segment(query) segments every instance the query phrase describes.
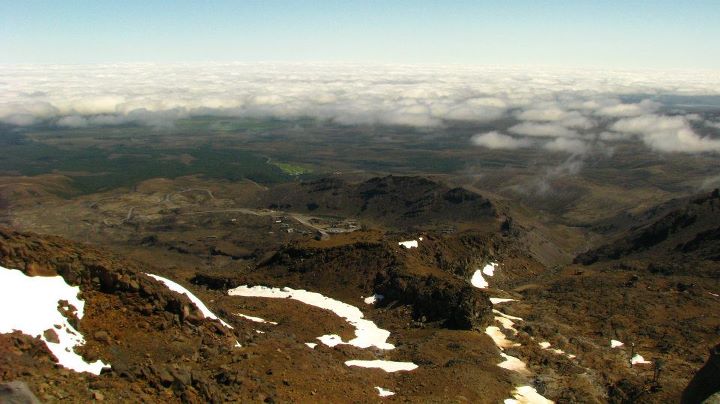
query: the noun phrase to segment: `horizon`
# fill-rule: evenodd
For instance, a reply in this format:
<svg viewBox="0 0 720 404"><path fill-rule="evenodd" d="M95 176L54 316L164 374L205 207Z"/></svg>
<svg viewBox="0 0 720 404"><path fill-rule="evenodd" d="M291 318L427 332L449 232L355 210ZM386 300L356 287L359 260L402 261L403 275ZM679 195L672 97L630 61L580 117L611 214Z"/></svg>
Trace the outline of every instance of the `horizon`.
<svg viewBox="0 0 720 404"><path fill-rule="evenodd" d="M330 1L309 3L301 1L247 2L216 1L199 4L191 2L174 2L169 7L161 2L64 2L34 1L0 4L0 64L66 64L240 62L332 62L374 64L437 64L570 67L606 69L685 69L720 70L720 30L715 22L720 19L720 6L712 2L695 2L690 6L664 1L650 3L628 2L575 2L571 4L556 2L535 3L523 1L506 4L457 1L450 4L424 1L394 3Z"/></svg>

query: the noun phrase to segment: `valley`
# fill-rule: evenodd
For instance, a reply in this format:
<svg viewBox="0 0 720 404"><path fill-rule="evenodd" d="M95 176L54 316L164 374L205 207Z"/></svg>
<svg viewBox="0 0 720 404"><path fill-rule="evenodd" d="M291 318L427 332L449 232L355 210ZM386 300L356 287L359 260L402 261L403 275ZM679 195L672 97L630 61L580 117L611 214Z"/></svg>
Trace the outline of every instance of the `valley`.
<svg viewBox="0 0 720 404"><path fill-rule="evenodd" d="M33 131L15 137L3 159L0 192L3 253L0 264L29 273L46 270L82 284L88 310L78 325L87 340L81 354L112 364L96 379L54 371L46 358L41 371L27 369L28 353L44 350L25 336L4 335L1 346L9 350L4 379L22 378L40 389L43 401L84 401L81 391L98 391L105 399L198 402L249 401L282 402L395 401L464 402L675 402L718 340L720 289L715 237L717 193L700 190L696 178L715 163L716 156L621 163L637 145L615 151L614 162L583 160L578 174L556 170L569 160L484 152L453 146L452 136L426 136L395 151L389 144L375 150L372 140L343 133L357 128L324 127L305 121L234 126L211 121L222 129L202 137L183 135L186 125L144 139L130 130L112 137L82 130L57 136ZM353 325L328 310L290 299L262 297L264 292L289 297L305 291L352 306L390 337L377 346L353 346ZM212 321L184 303L155 303L163 285L152 285L143 272L176 282L223 322ZM120 270L141 286L128 288L128 279L96 283L91 273L98 266L110 274ZM413 369L388 372L346 365L382 363ZM317 133L295 144L291 138L297 125ZM244 287L274 287L254 296ZM399 137L411 135L391 128L377 128ZM693 175L681 176L675 164Z"/></svg>

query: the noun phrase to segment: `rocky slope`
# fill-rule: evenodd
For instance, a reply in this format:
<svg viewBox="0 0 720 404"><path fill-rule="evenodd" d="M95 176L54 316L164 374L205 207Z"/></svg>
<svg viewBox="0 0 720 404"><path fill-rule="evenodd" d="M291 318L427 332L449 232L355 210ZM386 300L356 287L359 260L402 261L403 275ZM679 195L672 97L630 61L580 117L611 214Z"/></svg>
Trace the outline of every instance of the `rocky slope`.
<svg viewBox="0 0 720 404"><path fill-rule="evenodd" d="M469 328L487 323L489 308L486 294L470 290L455 280L429 281L420 276L416 286L402 288L393 279L414 279L408 272L404 278L392 272L403 254L378 245L361 245L312 251L311 263L329 262L322 271L329 272L357 256L346 247L379 263L386 262L388 292L398 288L397 307L365 305L363 310L389 331L395 349L387 351L343 345L309 347L305 345L319 335L333 333L346 340L352 335L352 327L331 313L298 303L228 295L223 291L194 287L194 292L223 320L213 320L187 296L175 292L145 273L158 273L164 270L57 237L44 237L3 228L0 232L0 266L18 269L28 276L61 276L67 284L79 286L86 310L83 317L71 321L87 342L75 350L87 361L101 360L111 366L97 375L76 373L58 364L42 340L17 332L0 335L0 381L23 381L44 402L130 401L165 402L291 401L296 402L365 402L379 400L377 386L398 393L386 399L439 401L462 400L495 402L510 397L516 375L495 365L502 361L491 339L479 331L449 330L446 326ZM279 280L274 273L284 267L290 272L302 271L303 253L286 249L247 276L268 285L274 278L278 286L291 278ZM344 363L354 359L400 361L420 365L416 371L394 373L350 367ZM455 312L429 311L430 298L434 298ZM257 322L234 314L238 312L271 320L278 324ZM182 275L162 273L167 277L190 286ZM337 298L355 291L338 287ZM362 298L354 294L352 304L362 304ZM296 269L286 267L293 262L300 262ZM442 319L437 325L430 325L429 320ZM305 279L317 279L306 272ZM323 280L315 284L322 291ZM359 291L366 285L352 285ZM299 286L314 286L312 281Z"/></svg>
<svg viewBox="0 0 720 404"><path fill-rule="evenodd" d="M720 394L720 344L710 350L710 354L706 363L695 375L683 393L682 398L682 403L686 404L702 402L715 402L709 397L714 395L716 400Z"/></svg>
<svg viewBox="0 0 720 404"><path fill-rule="evenodd" d="M688 271L709 276L717 276L717 273L708 272L708 266L717 267L713 263L720 261L720 191L715 191L679 201L674 201L652 208L638 219L627 224L628 229L624 231L612 242L576 256L576 263L589 264L599 261L616 260L621 258L650 260L656 263L658 271L669 272ZM702 264L700 268L690 268L697 266L698 263Z"/></svg>
<svg viewBox="0 0 720 404"><path fill-rule="evenodd" d="M668 202L606 232L611 242L580 256L573 265L543 265L525 241L538 231L529 225L532 211L513 222L502 210L477 194L418 178L389 176L358 183L330 179L286 185L245 195L228 183L216 189L198 188L194 180L177 188L167 182L162 189L99 196L75 203L106 214L107 224L90 214L49 229L72 229L68 236L107 244L103 249L5 228L0 233L0 265L34 276L60 275L70 285L78 285L86 308L84 317L69 320L88 342L77 350L88 361L100 360L112 366L98 375L74 372L59 365L43 340L16 332L0 334L0 381L23 381L43 401L85 402L90 400L168 402L280 401L285 402L462 401L495 403L520 394L519 385L558 402L675 402L704 360L704 352L717 344L719 288L717 281L717 192ZM331 311L303 302L301 296L350 305L388 337L365 348L348 342L358 337L358 325ZM357 219L361 229L317 238L302 221L325 220L326 229L334 223L332 217ZM187 288L223 321L213 319L188 298L146 274L157 274ZM345 365L356 360L418 365L413 371L388 372ZM27 211L17 223L32 224L46 206ZM577 235L546 228L557 239ZM642 354L647 363L630 363L635 354ZM377 387L397 393L381 399ZM228 293L244 285L249 295ZM118 204L118 209L106 212L104 204ZM550 243L542 234L537 245ZM656 378L655 364L662 366Z"/></svg>
<svg viewBox="0 0 720 404"><path fill-rule="evenodd" d="M485 247L492 244L491 240L474 234L465 236L445 238L426 236L418 243L418 247L409 249L385 240L365 241L349 240L346 244L315 242L308 244L299 243L282 248L250 271L241 274L231 273L199 273L193 279L194 283L218 289L226 289L243 284L261 284L270 282L270 286L301 288L321 291L332 297L351 301L362 295L377 293L386 297L379 307L395 304L407 306L412 310L414 320L436 322L442 327L460 329L480 329L492 322L491 307L487 293L470 285L471 269L491 260L491 252ZM361 232L354 237L363 238Z"/></svg>
<svg viewBox="0 0 720 404"><path fill-rule="evenodd" d="M359 218L392 227L409 228L428 228L434 226L457 226L466 223L492 223L497 220L498 212L492 202L478 194L459 188L451 188L430 180L420 177L392 176L376 177L360 183L349 183L339 178L326 178L314 181L275 187L262 197L266 208L323 213ZM493 229L500 228L498 222Z"/></svg>

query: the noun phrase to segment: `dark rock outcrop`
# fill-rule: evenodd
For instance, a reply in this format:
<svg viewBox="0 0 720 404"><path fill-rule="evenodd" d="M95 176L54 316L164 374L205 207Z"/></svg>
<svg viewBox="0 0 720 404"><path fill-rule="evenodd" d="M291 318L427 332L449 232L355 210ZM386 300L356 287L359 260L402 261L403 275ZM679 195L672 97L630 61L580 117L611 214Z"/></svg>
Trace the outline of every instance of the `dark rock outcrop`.
<svg viewBox="0 0 720 404"><path fill-rule="evenodd" d="M40 402L25 383L21 381L14 381L0 384L0 402L6 404L40 404Z"/></svg>
<svg viewBox="0 0 720 404"><path fill-rule="evenodd" d="M694 404L701 403L716 392L720 392L720 344L711 349L708 359L704 366L697 372L686 388L683 393L681 402L684 404Z"/></svg>
<svg viewBox="0 0 720 404"><path fill-rule="evenodd" d="M717 189L715 191L680 201L676 200L649 210L627 230L612 242L580 254L574 259L575 263L587 265L600 261L615 260L632 256L636 258L652 257L656 260L695 261L720 261L720 196Z"/></svg>
<svg viewBox="0 0 720 404"><path fill-rule="evenodd" d="M455 267L468 259L451 260L442 254L447 248L423 252L413 249L412 254L418 256L413 259L381 242L359 242L351 244L326 248L303 248L290 246L278 252L258 269L266 276L271 275L285 284L295 281L297 286L321 291L337 298L355 299L359 294L374 291L385 296L385 302L394 302L412 307L414 318L441 323L448 328L467 329L478 328L492 321L492 308L486 293L469 285L464 274L454 274ZM213 280L206 277L195 277L207 284L238 284L237 280ZM415 258L424 258L426 262L418 263Z"/></svg>
<svg viewBox="0 0 720 404"><path fill-rule="evenodd" d="M274 209L304 210L316 214L333 214L375 221L382 221L383 225L401 228L427 227L434 225L451 225L459 222L476 223L495 222L498 216L497 210L491 201L477 194L462 188L451 188L423 177L390 175L385 177L376 177L357 184L349 183L337 178L328 178L297 184L292 184L276 187L263 197L265 206Z"/></svg>

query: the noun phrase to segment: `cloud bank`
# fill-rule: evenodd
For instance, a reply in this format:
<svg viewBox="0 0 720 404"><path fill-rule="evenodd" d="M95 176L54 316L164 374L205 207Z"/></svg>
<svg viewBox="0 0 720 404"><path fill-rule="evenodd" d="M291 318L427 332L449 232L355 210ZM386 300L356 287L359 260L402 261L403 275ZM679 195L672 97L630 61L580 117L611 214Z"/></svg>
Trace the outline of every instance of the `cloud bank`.
<svg viewBox="0 0 720 404"><path fill-rule="evenodd" d="M524 138L517 138L502 134L496 131L473 135L470 142L477 146L482 146L491 149L506 149L510 150L529 147L535 144L532 140Z"/></svg>
<svg viewBox="0 0 720 404"><path fill-rule="evenodd" d="M491 67L330 64L230 64L146 64L41 66L0 65L0 123L17 126L40 124L71 128L121 125L129 123L153 126L170 126L179 118L206 115L234 117L316 118L349 125L402 125L416 127L440 127L451 121L506 122L495 131L477 134L469 140L478 147L513 149L535 147L554 152L585 154L602 142L640 141L657 152L720 152L719 140L698 134L691 123L692 116L663 115L661 104L651 98L661 95L720 95L720 75L713 72L604 71L598 70L497 68ZM717 122L706 122L704 127L715 128ZM627 101L627 95L635 95L635 101Z"/></svg>

